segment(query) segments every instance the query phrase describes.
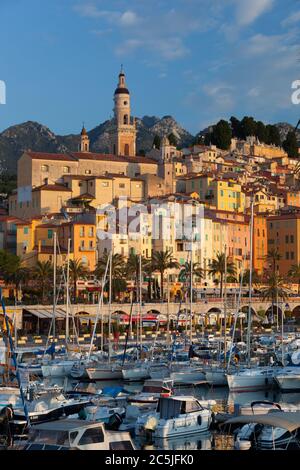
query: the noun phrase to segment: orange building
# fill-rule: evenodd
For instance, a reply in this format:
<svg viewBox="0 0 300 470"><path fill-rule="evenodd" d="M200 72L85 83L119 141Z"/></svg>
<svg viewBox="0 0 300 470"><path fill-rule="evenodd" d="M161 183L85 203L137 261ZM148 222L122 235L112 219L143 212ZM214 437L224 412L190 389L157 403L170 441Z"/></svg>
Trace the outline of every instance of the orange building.
<svg viewBox="0 0 300 470"><path fill-rule="evenodd" d="M267 227L267 213L256 213L254 217L253 234L253 265L254 269L259 273L257 274L262 274L264 269L266 266L266 257L268 250Z"/></svg>
<svg viewBox="0 0 300 470"><path fill-rule="evenodd" d="M95 224L83 222L68 222L60 225L59 230L59 242L63 250L68 250L68 239L71 239L71 250L72 258L80 261L87 266L89 270L94 270L97 262L96 249L96 228Z"/></svg>

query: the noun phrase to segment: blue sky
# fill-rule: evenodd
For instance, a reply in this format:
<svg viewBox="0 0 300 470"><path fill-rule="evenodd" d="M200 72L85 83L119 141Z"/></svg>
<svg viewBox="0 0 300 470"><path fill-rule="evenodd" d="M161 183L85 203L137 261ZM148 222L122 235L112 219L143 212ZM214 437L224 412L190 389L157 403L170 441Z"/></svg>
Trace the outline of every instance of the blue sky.
<svg viewBox="0 0 300 470"><path fill-rule="evenodd" d="M112 98L121 64L123 62L132 99L133 114L137 116L150 115L163 116L169 114L175 117L182 126L194 133L221 118L229 119L230 115L252 115L267 122L287 121L295 124L300 117L300 107L291 103L291 83L300 78L300 1L293 0L0 0L0 79L5 81L7 89L7 105L0 105L0 129L29 120L37 120L59 134L78 133L84 120L88 130L111 117L113 104Z"/></svg>

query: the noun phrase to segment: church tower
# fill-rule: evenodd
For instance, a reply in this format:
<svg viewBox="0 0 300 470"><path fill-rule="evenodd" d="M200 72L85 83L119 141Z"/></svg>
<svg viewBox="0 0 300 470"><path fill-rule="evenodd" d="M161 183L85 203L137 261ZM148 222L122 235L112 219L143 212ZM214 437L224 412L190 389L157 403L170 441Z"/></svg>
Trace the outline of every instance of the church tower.
<svg viewBox="0 0 300 470"><path fill-rule="evenodd" d="M126 156L136 156L136 126L135 121L131 118L130 95L126 85L125 74L121 68L118 85L115 91L114 98L114 128L111 133L111 153L115 155Z"/></svg>
<svg viewBox="0 0 300 470"><path fill-rule="evenodd" d="M81 133L80 148L80 152L89 152L89 148L90 144L89 138L86 130L84 126L84 124Z"/></svg>

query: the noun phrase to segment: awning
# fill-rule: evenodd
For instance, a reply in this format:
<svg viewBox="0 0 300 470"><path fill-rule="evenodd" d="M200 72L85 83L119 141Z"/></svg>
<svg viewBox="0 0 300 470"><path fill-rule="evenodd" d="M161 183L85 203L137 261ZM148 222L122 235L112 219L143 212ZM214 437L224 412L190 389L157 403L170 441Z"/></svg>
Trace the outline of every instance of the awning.
<svg viewBox="0 0 300 470"><path fill-rule="evenodd" d="M290 412L272 411L267 414L261 415L262 414L257 415L241 416L229 419L223 424L234 424L239 423L243 424L254 423L266 425L269 425L273 427L277 427L285 429L290 432L292 432L300 427L300 412Z"/></svg>
<svg viewBox="0 0 300 470"><path fill-rule="evenodd" d="M35 309L31 310L25 309L24 312L24 316L26 316L26 314L30 314L37 317L37 318L44 319L52 319L53 317L53 310L44 308L46 309L38 308L40 309ZM66 317L66 313L63 309L57 308L55 314L55 318L58 319L65 319Z"/></svg>

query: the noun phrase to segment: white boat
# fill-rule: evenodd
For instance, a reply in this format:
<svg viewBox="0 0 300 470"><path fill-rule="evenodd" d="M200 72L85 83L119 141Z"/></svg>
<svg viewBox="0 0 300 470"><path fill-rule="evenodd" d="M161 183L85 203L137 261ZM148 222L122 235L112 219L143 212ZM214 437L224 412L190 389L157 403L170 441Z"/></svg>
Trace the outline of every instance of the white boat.
<svg viewBox="0 0 300 470"><path fill-rule="evenodd" d="M75 360L66 360L62 361L52 362L48 364L42 364L41 369L42 367L42 374L44 378L49 377L65 377L70 376L71 371L73 366L75 362Z"/></svg>
<svg viewBox="0 0 300 470"><path fill-rule="evenodd" d="M56 450L109 450L113 451L130 450L135 450L135 446L128 432L122 432L108 431L101 422L84 421L77 419L63 419L55 421L32 426L30 430L29 441L24 447L24 450L46 450L54 447L61 448Z"/></svg>
<svg viewBox="0 0 300 470"><path fill-rule="evenodd" d="M123 368L122 371L122 377L124 380L133 381L141 381L150 378L149 370L149 366L147 365L142 365L141 363L141 365L137 367L133 367Z"/></svg>
<svg viewBox="0 0 300 470"><path fill-rule="evenodd" d="M227 378L228 386L230 391L237 392L258 391L267 389L273 386L274 382L274 373L278 370L273 368L260 368L256 368L244 369L235 373L227 374Z"/></svg>
<svg viewBox="0 0 300 470"><path fill-rule="evenodd" d="M155 380L151 379L145 381L144 385L141 392L132 396L128 397L128 402L135 403L157 403L160 397L167 397L172 395L173 380Z"/></svg>
<svg viewBox="0 0 300 470"><path fill-rule="evenodd" d="M227 381L226 372L224 368L212 368L204 371L206 380L211 384L214 386L227 386Z"/></svg>
<svg viewBox="0 0 300 470"><path fill-rule="evenodd" d="M199 369L190 367L185 370L176 371L170 373L170 377L174 382L174 384L196 384L203 381L206 381L206 377L203 371Z"/></svg>
<svg viewBox="0 0 300 470"><path fill-rule="evenodd" d="M300 368L298 367L284 367L283 370L275 374L274 379L283 393L284 392L295 391L299 391L300 389Z"/></svg>
<svg viewBox="0 0 300 470"><path fill-rule="evenodd" d="M89 379L94 381L111 380L118 380L122 379L122 370L121 366L117 365L112 365L106 364L108 365L101 365L93 367L90 367L86 368L86 371Z"/></svg>
<svg viewBox="0 0 300 470"><path fill-rule="evenodd" d="M136 435L143 436L150 432L152 439L166 439L178 436L184 436L201 432L207 432L210 426L212 413L210 409L205 409L197 399L191 396L173 396L166 398L160 398L156 412L147 414L137 418L135 430Z"/></svg>

